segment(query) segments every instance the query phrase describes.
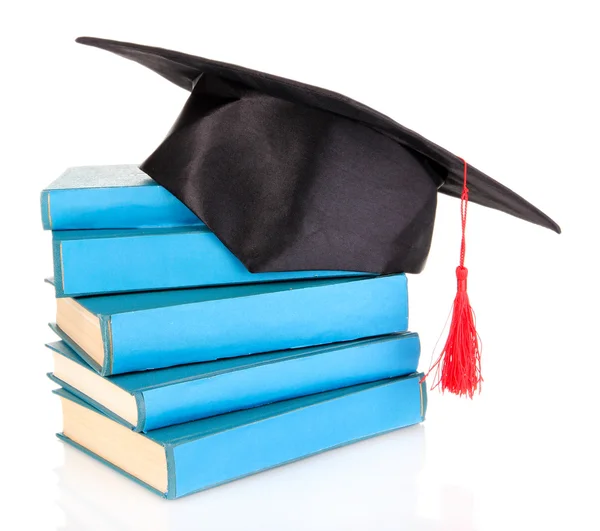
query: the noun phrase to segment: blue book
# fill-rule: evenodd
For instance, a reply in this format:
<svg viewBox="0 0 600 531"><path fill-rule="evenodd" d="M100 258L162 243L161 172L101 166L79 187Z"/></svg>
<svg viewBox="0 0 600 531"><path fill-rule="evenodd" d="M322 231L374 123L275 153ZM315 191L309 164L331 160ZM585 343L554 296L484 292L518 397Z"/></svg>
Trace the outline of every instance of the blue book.
<svg viewBox="0 0 600 531"><path fill-rule="evenodd" d="M135 165L116 165L112 166L87 166L70 168L41 192L41 209L43 228L49 230L145 228L192 226L203 226L202 221L168 191L159 185Z"/></svg>
<svg viewBox="0 0 600 531"><path fill-rule="evenodd" d="M228 250L212 232L204 226L168 229L53 231L54 282L57 297L123 292L142 291L230 284L267 282L297 279L357 276L357 272L325 271L305 271L262 273L250 273L242 263Z"/></svg>
<svg viewBox="0 0 600 531"><path fill-rule="evenodd" d="M54 328L61 338L73 346L77 353L103 375L124 373L293 348L306 347L406 331L408 326L408 301L406 276L400 275L347 279L329 279L232 286L57 299L57 324Z"/></svg>
<svg viewBox="0 0 600 531"><path fill-rule="evenodd" d="M61 399L63 411L63 431L59 437L164 497L174 499L284 464L423 421L426 413L426 389L420 373L408 376L339 389L158 429L145 434L134 432L119 422L118 418L105 415L64 389L54 391Z"/></svg>
<svg viewBox="0 0 600 531"><path fill-rule="evenodd" d="M431 462L431 455L426 455L425 422L349 448L324 453L316 458L252 477L224 488L182 498L175 503L158 498L156 494L68 444L64 448L61 465L55 468L57 496L55 502L64 513L64 531L192 531L196 522L202 523L200 529L222 531L244 526L239 520L257 523L248 525L249 529L292 531L309 530L338 531L371 530L375 528L379 531L447 531L454 528L441 517L437 525L420 511L424 467ZM464 525L459 531L474 531L472 526ZM222 514L231 504L235 503L235 510ZM302 519L297 516L303 508Z"/></svg>
<svg viewBox="0 0 600 531"><path fill-rule="evenodd" d="M274 402L416 372L420 353L419 339L415 333L391 335L324 346L274 352L106 377L98 376L63 340L46 345L54 351L54 371L49 376L52 380L108 415L116 416L123 424L138 431L146 431Z"/></svg>

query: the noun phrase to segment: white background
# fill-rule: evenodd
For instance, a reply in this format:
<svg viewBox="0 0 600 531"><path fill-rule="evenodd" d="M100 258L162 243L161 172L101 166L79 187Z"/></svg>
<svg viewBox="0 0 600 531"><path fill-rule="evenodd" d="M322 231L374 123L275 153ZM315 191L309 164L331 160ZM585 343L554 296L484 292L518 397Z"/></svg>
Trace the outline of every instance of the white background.
<svg viewBox="0 0 600 531"><path fill-rule="evenodd" d="M599 261L598 210L600 86L597 2L338 2L151 2L68 2L4 2L0 15L2 191L0 197L2 312L2 475L0 500L2 529L72 530L255 529L406 529L410 530L599 529L598 391ZM165 502L54 440L61 428L59 407L45 376L52 363L43 343L53 339L45 324L53 319L53 293L41 280L51 274L50 235L41 231L38 192L70 165L139 163L158 145L178 113L188 94L131 62L72 42L82 34L166 47L242 65L330 88L368 104L456 153L538 205L563 227L562 236L475 205L469 210L467 264L470 270L469 291L483 341L484 391L472 401L431 393L427 423L313 458L175 502ZM432 250L425 273L410 278L411 329L420 333L423 347L422 366L425 370L453 300L460 234L458 201L441 196Z"/></svg>

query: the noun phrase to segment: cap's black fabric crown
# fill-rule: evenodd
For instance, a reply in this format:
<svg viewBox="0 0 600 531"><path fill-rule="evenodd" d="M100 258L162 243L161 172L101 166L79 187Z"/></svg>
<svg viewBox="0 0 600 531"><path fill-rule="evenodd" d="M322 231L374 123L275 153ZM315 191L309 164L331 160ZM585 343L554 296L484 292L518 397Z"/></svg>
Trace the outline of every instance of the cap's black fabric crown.
<svg viewBox="0 0 600 531"><path fill-rule="evenodd" d="M145 66L192 93L168 136L140 168L186 204L252 272L299 270L348 270L378 273L421 272L429 251L436 209L437 191L460 198L463 181L463 160L373 109L334 92L236 66L163 49L108 40L84 37L77 42L108 50ZM530 203L470 165L468 178L469 200L560 232L558 225Z"/></svg>

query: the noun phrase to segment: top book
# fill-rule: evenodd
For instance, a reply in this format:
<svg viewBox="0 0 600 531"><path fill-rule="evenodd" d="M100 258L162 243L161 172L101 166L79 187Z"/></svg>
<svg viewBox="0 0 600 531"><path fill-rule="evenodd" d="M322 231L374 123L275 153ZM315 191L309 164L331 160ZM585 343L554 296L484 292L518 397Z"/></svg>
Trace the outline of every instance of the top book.
<svg viewBox="0 0 600 531"><path fill-rule="evenodd" d="M182 203L163 187L159 185L135 165L109 165L107 166L85 166L69 168L62 175L43 190L41 194L41 209L43 228L49 230L159 228L172 227L203 226L203 222Z"/></svg>

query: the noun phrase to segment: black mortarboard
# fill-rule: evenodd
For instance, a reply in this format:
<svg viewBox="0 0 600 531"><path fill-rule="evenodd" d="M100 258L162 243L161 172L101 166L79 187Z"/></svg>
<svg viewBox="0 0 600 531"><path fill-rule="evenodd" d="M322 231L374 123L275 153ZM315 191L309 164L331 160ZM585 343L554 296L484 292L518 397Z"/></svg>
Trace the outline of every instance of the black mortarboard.
<svg viewBox="0 0 600 531"><path fill-rule="evenodd" d="M460 198L463 187L463 160L373 109L337 93L249 69L159 48L82 36L76 41L110 51L146 66L192 94L175 124L158 149L140 167L187 205L252 272L295 270L349 270L378 273L421 272L429 251L435 215L437 191ZM469 165L469 200L559 232L559 225L516 193Z"/></svg>

